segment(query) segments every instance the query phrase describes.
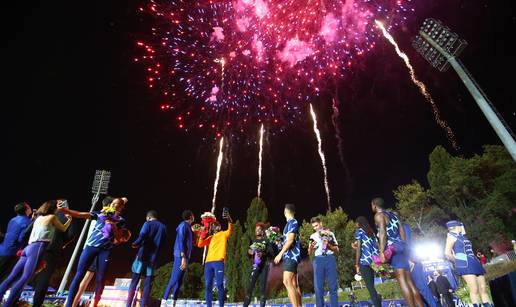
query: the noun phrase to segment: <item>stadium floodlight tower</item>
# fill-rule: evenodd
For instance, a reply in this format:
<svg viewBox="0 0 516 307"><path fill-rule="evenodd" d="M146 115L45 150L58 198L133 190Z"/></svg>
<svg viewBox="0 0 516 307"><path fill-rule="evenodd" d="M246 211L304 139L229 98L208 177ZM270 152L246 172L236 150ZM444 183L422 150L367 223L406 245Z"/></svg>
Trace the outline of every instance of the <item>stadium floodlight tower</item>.
<svg viewBox="0 0 516 307"><path fill-rule="evenodd" d="M451 65L457 73L475 100L489 122L514 160L516 162L516 144L514 135L508 126L468 71L457 57L467 45L466 41L462 39L455 33L445 26L438 20L431 18L427 18L424 22L417 36L413 40L412 45L432 66L443 72Z"/></svg>
<svg viewBox="0 0 516 307"><path fill-rule="evenodd" d="M109 171L103 170L96 170L92 186L92 190L93 196L92 196L90 212L94 210L97 203L99 199L100 195L107 195L111 174ZM75 247L71 258L68 264L64 275L57 292L62 295L72 268L82 246L83 241L90 224L90 219L86 220L79 237Z"/></svg>

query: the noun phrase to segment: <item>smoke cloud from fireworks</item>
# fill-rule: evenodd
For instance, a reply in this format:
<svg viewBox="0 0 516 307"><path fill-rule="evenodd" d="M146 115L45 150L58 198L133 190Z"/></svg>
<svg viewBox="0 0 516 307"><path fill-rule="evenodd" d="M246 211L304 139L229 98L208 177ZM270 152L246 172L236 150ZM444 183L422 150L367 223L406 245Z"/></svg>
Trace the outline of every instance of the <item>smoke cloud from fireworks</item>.
<svg viewBox="0 0 516 307"><path fill-rule="evenodd" d="M445 120L441 118L440 112L437 105L428 91L424 83L417 79L415 72L410 62L408 57L405 53L401 51L398 45L392 36L388 32L387 30L381 22L377 20L375 20L376 25L380 28L384 36L393 46L397 54L404 62L406 66L409 71L410 77L412 81L418 88L420 92L431 105L435 120L440 127L444 130L448 139L452 145L455 150L459 150L459 146L457 143L456 138L452 130Z"/></svg>

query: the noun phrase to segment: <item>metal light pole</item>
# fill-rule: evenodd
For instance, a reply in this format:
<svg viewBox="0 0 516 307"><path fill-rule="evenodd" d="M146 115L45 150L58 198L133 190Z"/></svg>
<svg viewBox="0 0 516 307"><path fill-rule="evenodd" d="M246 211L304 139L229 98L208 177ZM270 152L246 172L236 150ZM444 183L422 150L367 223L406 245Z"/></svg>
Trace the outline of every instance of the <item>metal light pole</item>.
<svg viewBox="0 0 516 307"><path fill-rule="evenodd" d="M92 186L92 190L93 196L91 201L91 205L90 212L93 211L99 199L99 195L105 195L108 193L108 189L111 173L105 170L96 170ZM87 219L84 225L75 247L71 258L69 262L64 275L58 289L58 293L61 294L63 293L70 274L72 268L82 246L83 241L91 221Z"/></svg>
<svg viewBox="0 0 516 307"><path fill-rule="evenodd" d="M446 71L451 64L475 100L489 122L514 160L516 162L516 147L515 136L496 109L465 67L457 57L468 43L464 40L460 39L458 35L442 24L438 19L427 18L420 29L419 34L413 41L412 45L431 65L441 71Z"/></svg>

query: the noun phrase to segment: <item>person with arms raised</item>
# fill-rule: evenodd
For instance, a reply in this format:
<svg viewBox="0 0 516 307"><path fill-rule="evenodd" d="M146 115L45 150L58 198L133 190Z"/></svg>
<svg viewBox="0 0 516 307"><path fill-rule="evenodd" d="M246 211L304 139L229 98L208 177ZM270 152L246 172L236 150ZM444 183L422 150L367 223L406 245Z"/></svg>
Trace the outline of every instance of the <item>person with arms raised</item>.
<svg viewBox="0 0 516 307"><path fill-rule="evenodd" d="M226 217L228 224L228 229L225 231L221 231L221 227L220 222L216 221L211 224L210 235L206 238L199 237L197 244L200 248L208 246L208 252L206 257L204 274L205 278L205 298L207 307L212 307L212 292L214 280L216 281L218 292L218 299L220 307L224 306L225 299L224 278L224 261L226 257L228 239L231 235L233 230L233 226L231 217L228 212Z"/></svg>

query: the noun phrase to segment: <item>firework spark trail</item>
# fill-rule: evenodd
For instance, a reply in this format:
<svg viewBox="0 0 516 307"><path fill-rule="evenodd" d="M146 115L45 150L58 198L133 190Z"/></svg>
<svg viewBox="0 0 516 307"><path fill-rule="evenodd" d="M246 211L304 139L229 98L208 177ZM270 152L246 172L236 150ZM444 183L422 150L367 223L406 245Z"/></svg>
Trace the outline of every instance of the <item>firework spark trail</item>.
<svg viewBox="0 0 516 307"><path fill-rule="evenodd" d="M261 194L262 176L262 162L263 146L263 142L264 128L262 123L260 130L259 152L259 158L258 177L258 182L257 195L259 198Z"/></svg>
<svg viewBox="0 0 516 307"><path fill-rule="evenodd" d="M218 185L223 155L223 142L224 138L222 137L220 141L219 149L219 153L217 161L217 167L216 176L214 184L213 198L212 203L212 207L211 212L215 214L216 204L216 200Z"/></svg>
<svg viewBox="0 0 516 307"><path fill-rule="evenodd" d="M335 131L335 136L337 140L338 151L340 160L343 166L345 166L345 163L343 153L343 142L341 136L340 126L339 126L337 121L339 116L339 111L337 101L337 97L334 97L332 101L333 114L332 115L332 123L334 127Z"/></svg>
<svg viewBox="0 0 516 307"><path fill-rule="evenodd" d="M319 153L323 168L324 176L324 184L326 192L328 208L328 211L331 211L330 194L329 186L327 176L327 172L326 161L323 150L322 149L322 140L320 134L320 132L317 126L317 119L312 104L310 104L310 112L313 120L313 124L314 132L317 138L318 142L318 153Z"/></svg>
<svg viewBox="0 0 516 307"><path fill-rule="evenodd" d="M426 99L430 104L434 113L434 117L439 126L445 131L448 139L451 143L454 149L458 151L459 147L456 141L456 138L452 130L445 120L441 118L440 112L435 102L430 94L427 89L424 83L417 79L415 72L411 64L407 55L403 52L402 52L392 36L388 33L383 24L379 21L375 20L376 25L381 29L384 36L394 47L397 54L404 62L409 72L412 82L418 87L420 92Z"/></svg>
<svg viewBox="0 0 516 307"><path fill-rule="evenodd" d="M225 59L223 58L219 59L215 59L214 62L219 63L220 63L221 67L221 89L225 88L224 87L224 75L225 63Z"/></svg>

